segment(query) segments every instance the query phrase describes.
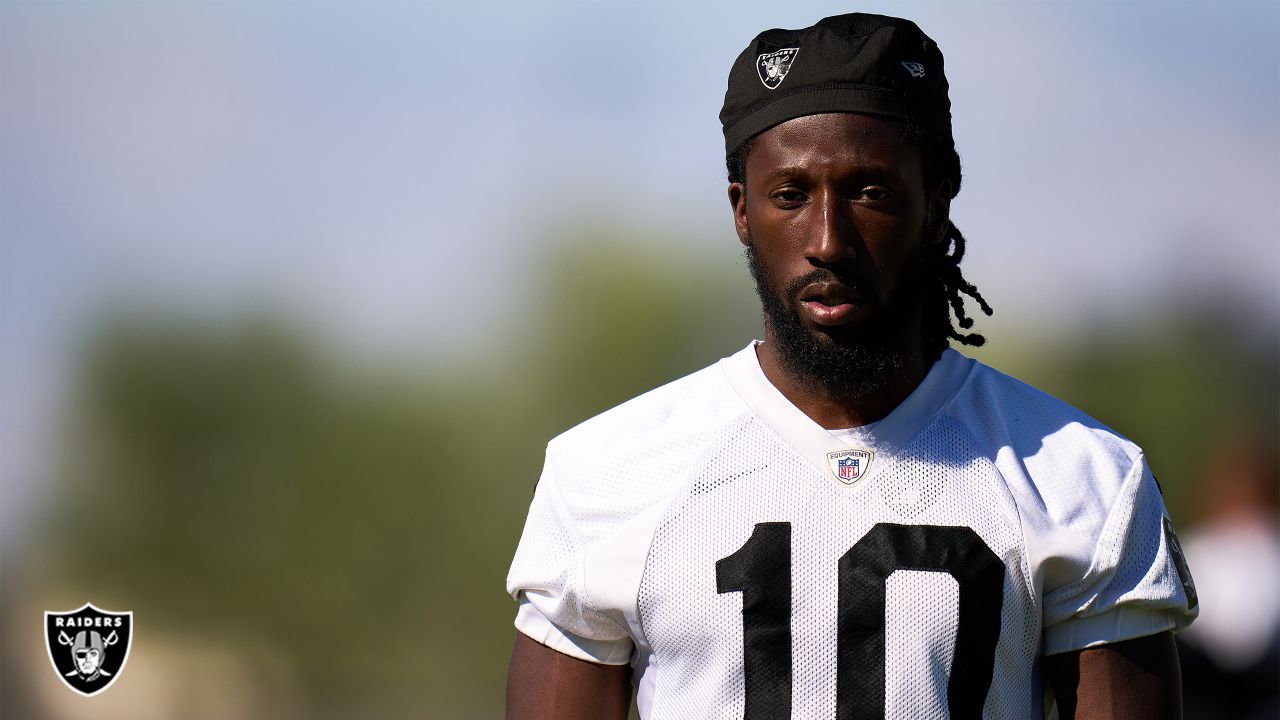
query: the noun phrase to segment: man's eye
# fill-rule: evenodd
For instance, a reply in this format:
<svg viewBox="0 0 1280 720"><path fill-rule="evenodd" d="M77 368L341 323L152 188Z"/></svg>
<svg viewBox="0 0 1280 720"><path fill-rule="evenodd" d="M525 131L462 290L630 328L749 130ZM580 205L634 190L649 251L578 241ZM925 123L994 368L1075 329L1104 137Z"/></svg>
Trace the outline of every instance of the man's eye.
<svg viewBox="0 0 1280 720"><path fill-rule="evenodd" d="M775 201L787 205L800 203L804 201L806 197L802 192L792 189L784 189L775 192L772 196Z"/></svg>
<svg viewBox="0 0 1280 720"><path fill-rule="evenodd" d="M884 201L890 199L890 193L884 188L876 186L862 188L858 194L858 199L868 200L874 202Z"/></svg>

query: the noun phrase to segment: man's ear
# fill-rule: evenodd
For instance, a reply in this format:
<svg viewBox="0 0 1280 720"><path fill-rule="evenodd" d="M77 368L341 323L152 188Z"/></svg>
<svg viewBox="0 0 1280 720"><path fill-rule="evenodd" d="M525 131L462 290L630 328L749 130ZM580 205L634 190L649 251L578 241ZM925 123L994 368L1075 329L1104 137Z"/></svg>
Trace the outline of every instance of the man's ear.
<svg viewBox="0 0 1280 720"><path fill-rule="evenodd" d="M949 179L944 179L935 189L929 200L929 222L928 227L932 235L927 239L935 245L945 243L949 226L949 213L950 201L953 195L952 184Z"/></svg>
<svg viewBox="0 0 1280 720"><path fill-rule="evenodd" d="M746 213L746 189L744 183L730 183L728 187L728 196L733 212L735 228L741 243L745 245L749 244L749 237Z"/></svg>

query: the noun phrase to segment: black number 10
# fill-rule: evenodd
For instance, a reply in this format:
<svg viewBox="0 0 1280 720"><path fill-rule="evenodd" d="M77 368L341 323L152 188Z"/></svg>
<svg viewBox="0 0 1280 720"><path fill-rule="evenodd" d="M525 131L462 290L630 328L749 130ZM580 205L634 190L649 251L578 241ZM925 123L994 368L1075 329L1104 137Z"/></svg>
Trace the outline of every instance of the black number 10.
<svg viewBox="0 0 1280 720"><path fill-rule="evenodd" d="M838 560L837 680L837 720L882 720L885 715L885 582L895 570L941 571L953 575L959 586L959 613L954 653L948 685L948 705L952 719L979 718L993 675L1003 596L1004 564L970 527L880 524L875 526ZM740 549L716 563L717 592L743 592L745 720L788 720L792 707L791 578L791 523L775 522L756 524L752 535Z"/></svg>

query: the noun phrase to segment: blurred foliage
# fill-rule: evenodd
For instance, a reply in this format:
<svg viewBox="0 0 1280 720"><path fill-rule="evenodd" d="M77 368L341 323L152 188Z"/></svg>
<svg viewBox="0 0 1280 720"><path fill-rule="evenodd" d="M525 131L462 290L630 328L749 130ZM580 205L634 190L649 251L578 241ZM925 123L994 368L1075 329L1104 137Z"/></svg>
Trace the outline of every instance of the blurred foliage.
<svg viewBox="0 0 1280 720"><path fill-rule="evenodd" d="M502 587L548 438L598 411L735 351L757 332L757 309L743 268L725 267L724 257L663 260L638 240L590 230L551 258L533 300L521 308L519 327L495 328L492 341L459 365L350 371L331 350L294 331L286 318L250 317L223 325L188 318L121 315L99 325L86 350L65 451L64 478L52 502L44 546L47 572L63 581L136 600L131 609L153 626L220 637L269 651L293 669L306 703L302 717L499 717L514 607ZM1205 328L1192 323L1138 336L1114 333L1061 350L1021 350L1008 355L1011 371L1091 411L1147 446L1175 508L1194 479L1198 438L1248 405L1250 393L1275 398L1275 357L1225 342L1204 342Z"/></svg>
<svg viewBox="0 0 1280 720"><path fill-rule="evenodd" d="M455 367L384 368L355 373L285 318L257 316L223 324L128 311L99 323L86 349L60 490L51 502L50 537L43 539L48 572L99 593L130 598L137 616L180 635L231 637L233 644L266 648L292 667L309 703L301 717L499 717L514 605L504 592L504 580L549 438L590 415L734 350L755 334L753 313L740 311L751 289L730 271L704 273L703 262L668 268L632 242L593 235L549 260L540 299L521 308L522 327L502 329L467 362Z"/></svg>

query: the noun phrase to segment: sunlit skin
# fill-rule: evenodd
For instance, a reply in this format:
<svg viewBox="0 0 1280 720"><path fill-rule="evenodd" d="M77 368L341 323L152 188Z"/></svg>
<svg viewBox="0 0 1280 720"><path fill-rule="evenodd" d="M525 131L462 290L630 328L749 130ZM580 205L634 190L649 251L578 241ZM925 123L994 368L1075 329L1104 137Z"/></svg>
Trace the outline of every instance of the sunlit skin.
<svg viewBox="0 0 1280 720"><path fill-rule="evenodd" d="M950 185L946 180L926 189L922 159L914 146L901 142L900 126L891 120L861 114L835 113L795 118L758 135L746 160L746 184L734 183L727 188L739 240L753 246L785 302L796 306L807 327L828 342L856 339L861 328L878 313L899 282L905 264L922 243L942 242L949 208ZM780 363L768 318L758 355L767 378L793 403L821 425L829 429L859 426L879 419L893 409L919 384L930 366L923 353L919 306L907 321L896 328L890 340L906 359L904 370L876 392L857 398L838 397L788 374ZM820 269L831 270L851 282L830 281L811 284L790 296L782 293L793 281Z"/></svg>

